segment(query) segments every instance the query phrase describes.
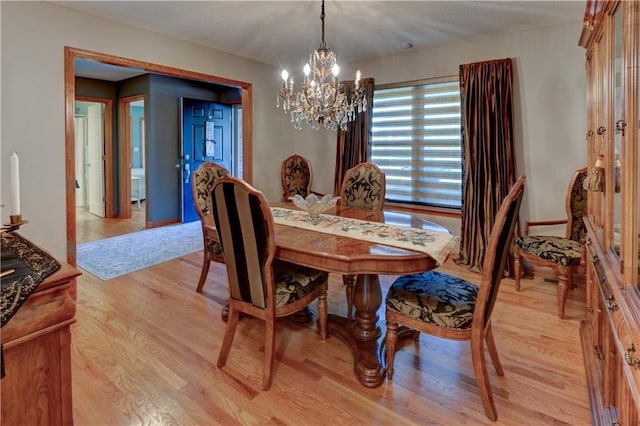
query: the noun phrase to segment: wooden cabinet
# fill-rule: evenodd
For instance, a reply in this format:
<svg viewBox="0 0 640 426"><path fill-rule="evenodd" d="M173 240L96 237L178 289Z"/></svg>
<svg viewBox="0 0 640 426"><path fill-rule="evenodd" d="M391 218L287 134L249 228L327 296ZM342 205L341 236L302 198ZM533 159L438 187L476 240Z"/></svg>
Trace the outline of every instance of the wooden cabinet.
<svg viewBox="0 0 640 426"><path fill-rule="evenodd" d="M60 269L45 279L29 297L5 326L1 329L1 337L5 375L1 380L1 424L5 426L22 425L72 425L71 366L70 326L75 320L75 302L71 296L72 287L80 271L64 263Z"/></svg>
<svg viewBox="0 0 640 426"><path fill-rule="evenodd" d="M598 189L592 187L588 197L589 214L586 220L588 235L586 243L587 257L587 314L580 328L588 379L594 424L640 425L640 341L639 218L638 203L640 199L640 129L639 96L640 86L640 0L628 1L588 1L579 44L586 48L587 102L587 127L586 131L589 165L593 166L600 157L604 172L604 185Z"/></svg>

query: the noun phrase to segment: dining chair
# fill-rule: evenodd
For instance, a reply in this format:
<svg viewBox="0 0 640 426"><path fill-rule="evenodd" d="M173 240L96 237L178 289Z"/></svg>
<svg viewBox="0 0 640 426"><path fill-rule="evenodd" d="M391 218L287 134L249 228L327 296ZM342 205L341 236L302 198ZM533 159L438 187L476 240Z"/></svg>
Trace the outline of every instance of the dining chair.
<svg viewBox="0 0 640 426"><path fill-rule="evenodd" d="M197 292L201 292L209 271L211 261L224 263L224 258L217 233L214 229L210 228L214 223L213 217L211 214L211 193L213 186L217 179L230 174L228 170L212 162L204 162L192 173L192 192L195 208L197 212L201 223L203 239L203 262L199 279L196 290Z"/></svg>
<svg viewBox="0 0 640 426"><path fill-rule="evenodd" d="M281 168L281 176L283 191L283 201L288 201L291 196L299 195L305 198L312 193L319 195L325 195L316 192L311 189L313 173L310 161L302 156L297 154L293 154L285 159L282 163Z"/></svg>
<svg viewBox="0 0 640 426"><path fill-rule="evenodd" d="M265 321L265 337L263 387L266 391L270 388L274 355L276 318L290 315L309 305L313 300L318 299L318 327L322 340L326 340L328 273L310 268L274 260L276 248L273 219L269 205L263 194L242 180L229 176L217 180L213 189L212 210L216 227L218 231L227 269L230 294L229 305L229 317L217 363L219 369L226 364L235 335L240 312Z"/></svg>
<svg viewBox="0 0 640 426"><path fill-rule="evenodd" d="M384 205L386 186L385 174L380 169L377 165L369 162L363 162L347 170L344 177L341 189L340 200L341 205L345 207L353 207L361 209L370 210L382 211ZM356 279L356 275L343 275L343 282L345 285L345 289L347 301L347 318L351 319L353 307L353 290Z"/></svg>
<svg viewBox="0 0 640 426"><path fill-rule="evenodd" d="M523 268L522 258L534 265L553 269L558 279L558 315L562 320L565 315L565 308L569 289L574 288L573 275L581 266L585 265L585 251L584 242L587 233L583 218L587 213L587 192L582 185L587 173L587 169L583 168L576 171L570 180L565 199L565 208L567 215L566 219L541 221L525 221L524 236L515 238L514 253L514 269L516 290L520 292L520 282ZM529 230L536 226L551 226L566 224L564 237L543 235L529 235Z"/></svg>
<svg viewBox="0 0 640 426"><path fill-rule="evenodd" d="M525 177L521 176L509 191L498 212L490 235L483 262L483 268L479 285L445 273L434 271L398 277L390 287L386 297L386 321L387 329L386 338L387 376L389 380L393 380L395 356L398 344L398 323L402 324L415 332L421 332L448 339L470 341L472 361L477 384L486 415L490 420L497 421L497 413L491 389L485 361L485 341L493 364L498 375L504 375L497 351L491 326L491 315L494 308L508 255L512 246L515 226L519 213L524 187Z"/></svg>

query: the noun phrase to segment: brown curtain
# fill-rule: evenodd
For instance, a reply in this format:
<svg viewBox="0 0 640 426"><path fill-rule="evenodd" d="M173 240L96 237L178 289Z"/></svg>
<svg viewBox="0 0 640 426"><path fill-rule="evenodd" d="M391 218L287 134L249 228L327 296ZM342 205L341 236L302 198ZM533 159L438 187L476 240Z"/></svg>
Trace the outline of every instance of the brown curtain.
<svg viewBox="0 0 640 426"><path fill-rule="evenodd" d="M367 78L360 81L365 90L367 104L367 108L364 112L357 114L355 120L348 123L345 131L338 130L337 137L336 162L334 180L334 196L340 193L343 178L346 171L357 164L368 161L370 156L372 107L374 86L375 81L374 78ZM342 83L346 93L349 97L354 87L354 81L344 81Z"/></svg>
<svg viewBox="0 0 640 426"><path fill-rule="evenodd" d="M516 179L516 170L513 141L512 108L512 60L509 58L497 60L461 65L459 71L461 91L463 139L463 195L460 252L456 262L474 271L481 271L486 247L495 217L504 198Z"/></svg>

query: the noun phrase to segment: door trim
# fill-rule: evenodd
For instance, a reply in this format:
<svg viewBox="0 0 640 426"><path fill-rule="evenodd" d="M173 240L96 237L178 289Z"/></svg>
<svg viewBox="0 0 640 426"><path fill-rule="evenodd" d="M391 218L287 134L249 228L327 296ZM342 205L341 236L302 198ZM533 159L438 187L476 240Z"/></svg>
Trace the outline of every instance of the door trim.
<svg viewBox="0 0 640 426"><path fill-rule="evenodd" d="M107 64L140 69L152 73L162 74L179 78L229 86L241 89L243 110L243 179L252 184L252 146L253 138L252 115L252 84L250 83L181 69L77 48L65 46L64 51L65 83L65 144L66 230L67 262L73 266L77 265L76 252L76 239L75 182L75 139L74 116L75 88L75 59L88 59Z"/></svg>
<svg viewBox="0 0 640 426"><path fill-rule="evenodd" d="M119 124L118 128L120 145L119 150L120 154L119 161L120 191L120 197L119 201L120 207L120 218L131 218L131 169L133 160L132 158L131 123L129 105L133 102L140 100L145 101L145 112L147 107L146 97L143 95L134 95L119 99ZM148 210L149 209L145 209L145 217ZM147 206L149 205L147 199Z"/></svg>
<svg viewBox="0 0 640 426"><path fill-rule="evenodd" d="M105 157L104 161L105 197L105 218L114 218L113 192L113 169L112 165L113 157L113 151L112 147L113 137L112 133L113 113L113 104L112 99L86 96L76 96L74 101L96 102L104 105L103 129L105 146L104 153ZM75 184L75 174L74 176L74 186Z"/></svg>

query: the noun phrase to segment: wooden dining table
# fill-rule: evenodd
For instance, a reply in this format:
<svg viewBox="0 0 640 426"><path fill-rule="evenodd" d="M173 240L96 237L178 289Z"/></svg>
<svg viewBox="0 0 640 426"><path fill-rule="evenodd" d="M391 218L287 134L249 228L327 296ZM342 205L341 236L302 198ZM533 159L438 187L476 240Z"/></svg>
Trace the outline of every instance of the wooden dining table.
<svg viewBox="0 0 640 426"><path fill-rule="evenodd" d="M384 340L378 312L382 304L382 292L378 274L397 275L416 273L432 270L438 266L438 262L431 256L423 252L337 235L275 223L276 257L282 260L330 272L346 275L357 275L353 296L355 311L354 319L334 314L329 315L329 335L337 335L350 345L354 358L354 374L361 384L366 387L377 387L383 383L386 372L386 368L382 351ZM450 232L442 226L408 213L386 210L380 212L337 206L324 213L345 218L355 219L444 233ZM272 205L288 209L295 209L294 205L287 203ZM447 247L447 253L442 253L445 258L452 247Z"/></svg>

